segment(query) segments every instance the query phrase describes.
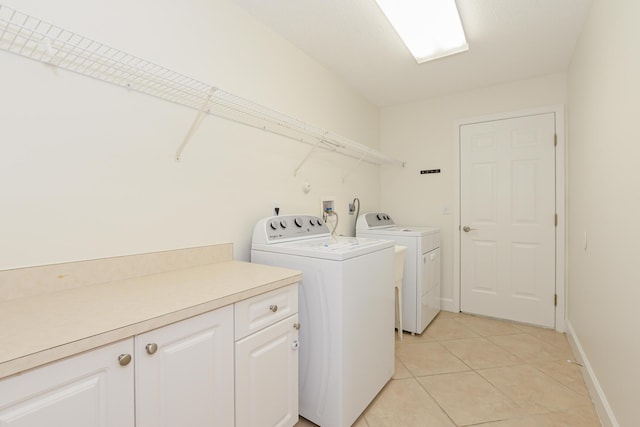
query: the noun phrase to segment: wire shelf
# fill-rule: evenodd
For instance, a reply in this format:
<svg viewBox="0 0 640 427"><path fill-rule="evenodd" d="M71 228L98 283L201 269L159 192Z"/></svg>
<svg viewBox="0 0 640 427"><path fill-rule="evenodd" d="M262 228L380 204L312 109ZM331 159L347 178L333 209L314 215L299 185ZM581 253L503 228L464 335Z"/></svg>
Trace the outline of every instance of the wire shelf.
<svg viewBox="0 0 640 427"><path fill-rule="evenodd" d="M375 164L404 164L374 149L329 131L312 125L205 83L91 39L41 20L0 4L0 49L102 81L126 88L197 110L202 114L210 114L273 133L320 148ZM192 131L193 127L177 154L178 158Z"/></svg>

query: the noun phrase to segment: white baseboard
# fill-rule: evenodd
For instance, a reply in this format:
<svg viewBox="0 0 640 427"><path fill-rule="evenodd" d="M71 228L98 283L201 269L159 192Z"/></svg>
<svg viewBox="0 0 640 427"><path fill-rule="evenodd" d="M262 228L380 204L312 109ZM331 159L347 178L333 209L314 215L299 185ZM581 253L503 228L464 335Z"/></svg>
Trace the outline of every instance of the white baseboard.
<svg viewBox="0 0 640 427"><path fill-rule="evenodd" d="M458 307L454 305L453 299L449 299L441 298L441 310L445 311L454 312L458 312L460 311Z"/></svg>
<svg viewBox="0 0 640 427"><path fill-rule="evenodd" d="M602 389L593 370L576 334L569 320L566 320L565 324L566 328L566 333L569 343L578 362L583 364L581 371L582 375L603 427L620 427Z"/></svg>

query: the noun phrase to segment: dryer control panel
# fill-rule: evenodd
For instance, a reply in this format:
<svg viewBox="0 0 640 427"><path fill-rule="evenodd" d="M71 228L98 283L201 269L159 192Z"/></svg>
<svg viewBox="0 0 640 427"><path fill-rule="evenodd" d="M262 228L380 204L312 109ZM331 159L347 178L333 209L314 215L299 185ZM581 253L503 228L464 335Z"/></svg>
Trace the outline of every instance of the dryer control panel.
<svg viewBox="0 0 640 427"><path fill-rule="evenodd" d="M329 236L330 232L325 222L320 217L309 215L287 215L285 216L276 216L264 218L257 223L254 230L253 239L253 243L272 243Z"/></svg>
<svg viewBox="0 0 640 427"><path fill-rule="evenodd" d="M388 214L384 213L367 213L360 216L358 220L359 223L358 226L363 229L369 229L383 227L387 227L395 225L394 221L392 219Z"/></svg>

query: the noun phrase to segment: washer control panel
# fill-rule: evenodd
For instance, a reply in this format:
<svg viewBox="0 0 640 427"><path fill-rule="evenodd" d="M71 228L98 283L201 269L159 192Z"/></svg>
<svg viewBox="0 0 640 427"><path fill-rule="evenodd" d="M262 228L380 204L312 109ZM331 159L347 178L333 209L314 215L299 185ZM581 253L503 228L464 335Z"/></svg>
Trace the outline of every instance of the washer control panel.
<svg viewBox="0 0 640 427"><path fill-rule="evenodd" d="M255 231L263 232L267 243L279 242L299 239L325 236L331 234L325 222L320 217L309 215L289 215L287 216L277 216L265 218L257 224ZM263 230L258 230L258 228L263 228Z"/></svg>

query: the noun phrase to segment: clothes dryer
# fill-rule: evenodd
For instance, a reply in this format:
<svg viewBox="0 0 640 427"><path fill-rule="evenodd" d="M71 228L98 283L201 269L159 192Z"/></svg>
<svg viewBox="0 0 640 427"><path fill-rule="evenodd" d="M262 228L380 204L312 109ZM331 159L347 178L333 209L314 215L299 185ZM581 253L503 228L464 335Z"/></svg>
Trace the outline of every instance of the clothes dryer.
<svg viewBox="0 0 640 427"><path fill-rule="evenodd" d="M320 426L344 427L351 426L392 376L394 369L394 285L393 280L394 244L389 240L332 236L327 226L320 218L310 215L266 217L257 223L252 234L251 262L285 267L301 271L303 276L299 286L299 316L300 320L299 343L299 414Z"/></svg>
<svg viewBox="0 0 640 427"><path fill-rule="evenodd" d="M398 226L387 213L365 213L358 217L356 228L356 236L392 240L395 244L407 247L405 258L402 292L402 328L408 332L421 334L432 320L439 313L441 305L441 276L440 229L433 227Z"/></svg>

